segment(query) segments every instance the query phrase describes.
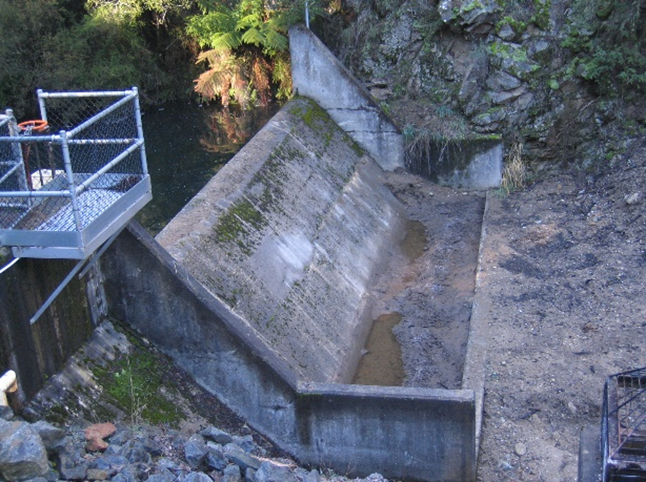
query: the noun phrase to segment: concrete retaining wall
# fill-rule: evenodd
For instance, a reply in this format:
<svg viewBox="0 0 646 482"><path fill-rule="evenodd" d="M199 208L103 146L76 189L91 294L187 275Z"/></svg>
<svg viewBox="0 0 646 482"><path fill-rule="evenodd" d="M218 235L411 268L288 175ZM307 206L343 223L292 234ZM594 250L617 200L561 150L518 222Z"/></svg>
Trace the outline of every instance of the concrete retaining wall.
<svg viewBox="0 0 646 482"><path fill-rule="evenodd" d="M483 190L500 187L502 178L503 164L503 145L501 141L496 139L479 139L481 140L437 141L430 141L428 150L421 153L414 159L410 153L405 160L407 170L427 178L434 182L457 189L478 190Z"/></svg>
<svg viewBox="0 0 646 482"><path fill-rule="evenodd" d="M341 128L345 130L355 141L371 155L384 170L393 170L398 167L404 167L404 158L403 137L398 128L373 99L371 95L351 73L310 30L301 26L290 28L289 34L293 84L295 92L315 100Z"/></svg>
<svg viewBox="0 0 646 482"><path fill-rule="evenodd" d="M173 358L177 364L191 373L198 382L215 394L253 426L302 462L331 468L341 474L364 475L377 470L390 478L431 481L475 481L475 416L473 391L360 386L298 381L283 359L265 344L265 340L220 300L212 294L138 225L131 223L129 230L123 233L102 258L111 315L127 322Z"/></svg>
<svg viewBox="0 0 646 482"><path fill-rule="evenodd" d="M86 278L79 280L76 276L51 306L34 325L30 325L30 319L75 265L75 261L45 260L24 258L0 276L0 375L9 369L16 371L18 378L18 391L10 396L11 407L17 411L42 388L46 380L60 369L66 361L83 343L94 329L86 291Z"/></svg>

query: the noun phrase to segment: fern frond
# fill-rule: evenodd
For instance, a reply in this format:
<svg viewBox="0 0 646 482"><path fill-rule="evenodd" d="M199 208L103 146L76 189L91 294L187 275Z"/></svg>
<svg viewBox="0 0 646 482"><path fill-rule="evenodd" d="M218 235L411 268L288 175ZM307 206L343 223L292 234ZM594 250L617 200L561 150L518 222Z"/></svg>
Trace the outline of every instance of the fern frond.
<svg viewBox="0 0 646 482"><path fill-rule="evenodd" d="M286 50L288 46L288 38L275 30L266 27L263 31L265 40L263 45L265 49L270 51L268 53L272 55L278 52Z"/></svg>
<svg viewBox="0 0 646 482"><path fill-rule="evenodd" d="M232 50L238 48L242 43L241 36L236 32L226 32L222 33L216 33L210 37L209 41L209 45L212 49L221 50Z"/></svg>
<svg viewBox="0 0 646 482"><path fill-rule="evenodd" d="M247 28L257 28L261 25L262 21L259 15L254 13L245 16L238 21L236 27L239 31Z"/></svg>
<svg viewBox="0 0 646 482"><path fill-rule="evenodd" d="M265 41L265 38L260 31L256 28L250 28L242 35L241 39L242 43L258 46L264 45Z"/></svg>

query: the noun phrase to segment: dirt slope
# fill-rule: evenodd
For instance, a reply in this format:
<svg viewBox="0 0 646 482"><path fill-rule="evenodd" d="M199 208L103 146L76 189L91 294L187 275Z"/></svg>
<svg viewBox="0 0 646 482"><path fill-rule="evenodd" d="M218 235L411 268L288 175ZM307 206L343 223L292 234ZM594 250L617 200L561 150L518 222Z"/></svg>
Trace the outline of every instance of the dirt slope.
<svg viewBox="0 0 646 482"><path fill-rule="evenodd" d="M576 481L579 437L584 425L599 425L604 380L608 375L646 365L646 351L644 347L646 320L646 201L646 147L645 143L615 161L604 174L594 176L572 170L550 176L537 182L523 192L514 193L505 198L489 198L486 248L481 268L482 288L490 300L488 361L486 370L484 420L478 480L482 482L507 481Z"/></svg>

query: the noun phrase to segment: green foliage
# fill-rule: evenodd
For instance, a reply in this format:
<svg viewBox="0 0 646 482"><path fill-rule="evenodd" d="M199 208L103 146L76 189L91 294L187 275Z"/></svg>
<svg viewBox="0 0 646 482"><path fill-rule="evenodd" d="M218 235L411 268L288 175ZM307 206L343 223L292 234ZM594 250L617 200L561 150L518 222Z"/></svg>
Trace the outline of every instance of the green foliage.
<svg viewBox="0 0 646 482"><path fill-rule="evenodd" d="M181 420L184 414L170 399L161 393L162 387L166 390L174 390L172 386L165 382L160 365L161 360L151 353L135 348L132 353L117 360L108 370L100 367L94 367L93 372L114 404L125 412L129 417L132 424L146 422L155 424L164 423L175 425Z"/></svg>
<svg viewBox="0 0 646 482"><path fill-rule="evenodd" d="M592 82L601 94L613 96L624 96L643 95L646 91L646 44L644 24L646 6L642 0L576 0L573 4L568 36L562 44L575 55L570 67L570 72Z"/></svg>
<svg viewBox="0 0 646 482"><path fill-rule="evenodd" d="M193 2L190 0L122 0L118 1L110 0L87 0L86 5L89 12L95 17L113 21L132 23L138 23L142 17L149 13L153 15L155 24L160 25L165 24L169 16L182 12L190 8Z"/></svg>
<svg viewBox="0 0 646 482"><path fill-rule="evenodd" d="M496 32L499 33L505 25L509 25L515 33L517 35L522 35L527 29L527 23L521 20L517 20L511 16L504 16L496 25Z"/></svg>
<svg viewBox="0 0 646 482"><path fill-rule="evenodd" d="M549 30L550 14L551 0L534 0L534 13L529 21L533 23L542 30Z"/></svg>
<svg viewBox="0 0 646 482"><path fill-rule="evenodd" d="M244 45L262 48L265 54L271 56L286 49L288 45L286 34L287 26L283 21L279 11L268 8L262 0L241 0L232 7L222 4L216 4L206 1L200 2L203 14L190 17L187 26L187 32L198 41L201 47L217 50L234 50Z"/></svg>
<svg viewBox="0 0 646 482"><path fill-rule="evenodd" d="M273 93L279 98L287 98L291 93L291 78L287 52L287 31L290 25L301 18L297 12L298 3L266 3L262 0L242 0L229 4L202 0L198 3L203 13L189 17L186 31L205 51L198 56L198 63L205 63L207 67L196 81L195 90L206 100L220 99L224 106L234 99L246 109L255 99L265 106Z"/></svg>
<svg viewBox="0 0 646 482"><path fill-rule="evenodd" d="M38 78L41 71L41 64L42 52L47 49L49 41L64 24L64 18L55 0L26 0L19 2L8 0L0 0L0 57L2 64L0 70L0 110L11 106L19 118L25 115L33 103L34 93L39 83Z"/></svg>
<svg viewBox="0 0 646 482"><path fill-rule="evenodd" d="M52 90L81 89L112 89L135 85L150 93L164 83L165 75L155 64L152 54L147 50L134 25L128 22L121 23L108 20L102 16L86 16L82 22L70 29L62 30L51 39L48 50L43 53L41 78L41 84Z"/></svg>
<svg viewBox="0 0 646 482"><path fill-rule="evenodd" d="M145 101L158 101L172 96L171 89L176 85L171 75L162 69L162 60L166 52L174 51L166 46L176 43L169 39L169 19L177 20L193 0L129 0L125 1L93 0L86 2L74 2L70 0L0 0L0 57L2 61L0 72L0 108L13 107L19 118L36 115L35 89L39 88L47 90L98 90L129 87L137 84ZM188 63L179 67L190 67ZM157 54L163 48L164 54ZM179 70L176 61L174 69Z"/></svg>

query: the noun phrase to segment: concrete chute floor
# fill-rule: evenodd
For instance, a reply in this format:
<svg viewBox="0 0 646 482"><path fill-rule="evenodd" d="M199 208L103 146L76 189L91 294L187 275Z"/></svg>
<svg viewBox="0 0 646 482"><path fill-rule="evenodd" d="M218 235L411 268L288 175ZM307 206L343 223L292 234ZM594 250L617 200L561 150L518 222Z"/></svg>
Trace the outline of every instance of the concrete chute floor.
<svg viewBox="0 0 646 482"><path fill-rule="evenodd" d="M415 175L399 171L386 173L386 184L405 207L409 220L403 240L389 254L388 267L371 291L372 319L377 321L376 326L398 314L398 319L391 323L395 338L384 328L373 330L373 334L380 333L379 340L372 338L367 342L379 347L380 353L366 346L356 383L391 384L399 378L394 374L399 368L392 362L393 352L400 348L405 375L400 384L406 386L456 389L461 388L463 366L468 338L485 196L483 192L464 192L440 186ZM395 339L400 347L392 347Z"/></svg>

